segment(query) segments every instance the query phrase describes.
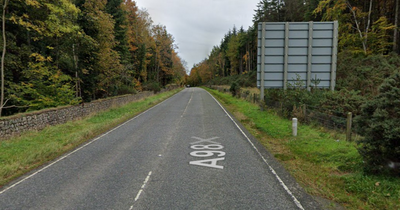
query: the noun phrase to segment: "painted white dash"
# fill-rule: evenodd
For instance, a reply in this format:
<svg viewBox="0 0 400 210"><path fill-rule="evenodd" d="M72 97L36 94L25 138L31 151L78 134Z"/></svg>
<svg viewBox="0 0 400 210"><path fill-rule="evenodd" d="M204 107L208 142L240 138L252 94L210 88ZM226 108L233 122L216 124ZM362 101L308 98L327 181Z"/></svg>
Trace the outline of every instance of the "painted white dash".
<svg viewBox="0 0 400 210"><path fill-rule="evenodd" d="M150 179L152 172L151 170L148 175L145 179L142 186L141 187L141 188L137 194L134 201L137 202L135 201L139 200L140 196L141 195L143 191L146 186L146 185ZM130 208L130 210L134 209L133 208L133 204Z"/></svg>

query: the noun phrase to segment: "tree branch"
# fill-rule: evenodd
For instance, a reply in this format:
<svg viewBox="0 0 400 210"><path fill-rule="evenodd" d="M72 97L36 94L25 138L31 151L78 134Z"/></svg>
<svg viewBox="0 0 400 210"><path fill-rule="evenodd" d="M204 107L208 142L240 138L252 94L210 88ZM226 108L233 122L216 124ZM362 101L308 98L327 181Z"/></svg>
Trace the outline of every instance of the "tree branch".
<svg viewBox="0 0 400 210"><path fill-rule="evenodd" d="M17 108L28 108L31 106L21 106L11 105L13 106L3 107L3 109Z"/></svg>
<svg viewBox="0 0 400 210"><path fill-rule="evenodd" d="M398 48L398 44L397 40L398 34L398 21L399 5L399 0L396 0L396 3L395 8L396 6L395 13L395 21L394 38L393 51L397 52Z"/></svg>
<svg viewBox="0 0 400 210"><path fill-rule="evenodd" d="M350 1L346 1L347 6L352 13L354 19L356 24L357 30L359 33L360 38L362 41L361 40L363 47L364 53L367 54L366 44L365 41L367 40L365 40L359 25L359 21L358 23L356 14L351 5L349 2Z"/></svg>
<svg viewBox="0 0 400 210"><path fill-rule="evenodd" d="M370 1L369 11L368 18L368 22L365 33L365 43L367 46L368 36L368 32L371 22L372 6L373 1L371 0Z"/></svg>

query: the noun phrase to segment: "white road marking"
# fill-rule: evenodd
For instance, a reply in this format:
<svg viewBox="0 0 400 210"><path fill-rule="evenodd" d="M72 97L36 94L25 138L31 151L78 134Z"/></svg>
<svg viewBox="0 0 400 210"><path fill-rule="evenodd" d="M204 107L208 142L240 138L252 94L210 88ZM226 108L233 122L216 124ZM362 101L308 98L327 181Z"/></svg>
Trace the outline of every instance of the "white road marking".
<svg viewBox="0 0 400 210"><path fill-rule="evenodd" d="M140 197L140 196L149 180L151 176L152 172L151 170L148 175L145 179L141 188L137 194L134 201L135 203ZM129 210L132 210L134 207L134 205L132 205Z"/></svg>
<svg viewBox="0 0 400 210"><path fill-rule="evenodd" d="M210 93L206 91L216 102L226 114L235 125L238 129L251 145L259 155L265 163L269 168L270 170L275 176L281 185L285 190L291 197L296 205L299 209L304 210L304 208L298 200L293 194L291 191L282 180L266 159L255 146L251 141L249 138L245 133L225 109Z"/></svg>
<svg viewBox="0 0 400 210"><path fill-rule="evenodd" d="M196 150L190 153L190 155L194 157L211 157L217 155L218 157L225 156L226 152L218 151L224 148L220 143L213 141L211 141L220 138L218 137L214 137L206 139L205 139L198 137L192 137L193 139L200 140L189 144L191 144L190 148ZM190 161L189 163L190 165L194 165L221 169L225 167L217 164L218 161L222 161L225 160L225 157L221 157L223 158L206 159L194 161ZM209 144L205 145L204 146L204 142L206 142Z"/></svg>
<svg viewBox="0 0 400 210"><path fill-rule="evenodd" d="M135 198L135 203L140 197L140 196L144 189L146 185L149 180L152 173L152 172L151 170L143 183L142 187L141 188ZM133 206L130 207L133 208Z"/></svg>
<svg viewBox="0 0 400 210"><path fill-rule="evenodd" d="M218 137L213 137L208 139L204 139L197 137L191 137L191 138L199 140L199 141L191 143L189 144L197 144L201 143L206 142L210 144L220 144L220 143L212 141L213 140L220 138Z"/></svg>
<svg viewBox="0 0 400 210"><path fill-rule="evenodd" d="M30 175L10 186L0 191L0 195L13 188L40 173L50 167L70 156L75 153L95 142L107 135L111 133L121 127L134 120L148 112L153 109L170 100L174 97L173 96L169 98L158 104L143 112L131 119L109 131L94 139L80 147L69 153L56 160L50 164L44 167Z"/></svg>
<svg viewBox="0 0 400 210"><path fill-rule="evenodd" d="M191 96L185 108L183 114L182 112L181 118L183 118L183 117L187 111L188 107L192 100L193 96L193 89L191 92Z"/></svg>
<svg viewBox="0 0 400 210"><path fill-rule="evenodd" d="M206 159L205 160L191 161L188 163L191 165L195 165L207 167L221 169L225 168L223 167L225 166L217 165L218 160L219 161L221 161L225 160L225 157L221 157L223 158Z"/></svg>

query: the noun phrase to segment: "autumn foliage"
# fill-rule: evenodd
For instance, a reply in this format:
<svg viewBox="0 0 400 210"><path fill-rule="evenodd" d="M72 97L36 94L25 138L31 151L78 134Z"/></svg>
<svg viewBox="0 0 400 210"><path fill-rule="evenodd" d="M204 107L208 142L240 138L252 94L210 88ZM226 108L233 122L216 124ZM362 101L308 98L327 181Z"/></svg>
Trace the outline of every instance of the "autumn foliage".
<svg viewBox="0 0 400 210"><path fill-rule="evenodd" d="M145 9L139 9L135 1L129 0L61 0L57 1L45 0L13 0L11 1L2 1L2 7L5 15L2 19L5 23L5 42L1 42L6 49L4 63L4 104L3 114L8 115L29 110L34 110L62 105L74 104L95 99L142 91L156 83L160 87L173 83L181 83L185 75L184 61L177 54L173 36L169 34L165 26L159 25L153 25L151 18Z"/></svg>

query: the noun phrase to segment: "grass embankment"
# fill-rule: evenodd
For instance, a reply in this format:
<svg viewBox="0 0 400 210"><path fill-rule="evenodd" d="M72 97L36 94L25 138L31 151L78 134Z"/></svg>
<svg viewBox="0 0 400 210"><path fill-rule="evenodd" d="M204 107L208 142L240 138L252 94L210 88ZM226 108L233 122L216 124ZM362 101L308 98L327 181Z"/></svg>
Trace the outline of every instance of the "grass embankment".
<svg viewBox="0 0 400 210"><path fill-rule="evenodd" d="M291 136L291 121L278 116L272 111L267 111L261 112L259 106L248 102L214 90L206 89L210 92L240 121L285 167L296 179L309 194L325 198L340 204L347 209L400 209L400 179L391 177L370 175L363 173L362 164L362 160L356 149L356 144L352 142L346 142L343 134L327 131L323 128L319 128L315 126L299 125L298 137Z"/></svg>
<svg viewBox="0 0 400 210"><path fill-rule="evenodd" d="M125 106L111 109L83 119L69 122L65 124L54 126L50 126L38 132L28 132L19 137L16 137L8 140L0 141L0 187L12 180L43 164L56 158L67 152L72 150L81 144L97 136L126 121L180 91L182 89L178 89L149 97L145 99L125 105Z"/></svg>

